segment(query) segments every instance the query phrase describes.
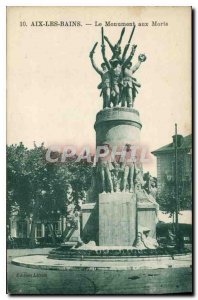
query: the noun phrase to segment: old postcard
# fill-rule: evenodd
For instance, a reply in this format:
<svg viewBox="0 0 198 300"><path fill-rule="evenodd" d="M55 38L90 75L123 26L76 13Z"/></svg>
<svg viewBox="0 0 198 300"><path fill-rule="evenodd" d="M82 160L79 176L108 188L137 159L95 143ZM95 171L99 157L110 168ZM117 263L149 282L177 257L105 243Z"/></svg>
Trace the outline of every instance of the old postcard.
<svg viewBox="0 0 198 300"><path fill-rule="evenodd" d="M32 294L94 295L175 294L192 293L192 126L191 113L192 107L191 52L192 12L191 7L24 7L7 7L7 293L15 295Z"/></svg>

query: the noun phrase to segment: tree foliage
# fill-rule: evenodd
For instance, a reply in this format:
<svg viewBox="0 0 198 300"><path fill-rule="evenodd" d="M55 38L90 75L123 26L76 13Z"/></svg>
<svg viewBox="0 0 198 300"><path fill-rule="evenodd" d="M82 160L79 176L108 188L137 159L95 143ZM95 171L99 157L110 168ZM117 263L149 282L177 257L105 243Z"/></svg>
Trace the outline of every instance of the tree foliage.
<svg viewBox="0 0 198 300"><path fill-rule="evenodd" d="M161 192L158 196L157 199L158 204L159 202L160 208L161 210L171 214L175 213L176 209L175 185L175 180L172 178L170 179L165 181L165 183ZM192 184L190 180L190 179L186 180L179 180L178 183L178 205L179 211L184 210L191 209L192 205Z"/></svg>
<svg viewBox="0 0 198 300"><path fill-rule="evenodd" d="M60 214L64 213L64 202L66 198L66 186L68 182L72 185L76 199L78 198L82 190L87 190L90 185L91 179L91 165L84 161L76 163L74 159L67 160L65 163L50 163L46 160L45 155L47 150L42 143L39 147L35 143L33 149L28 149L21 143L18 145L13 145L7 146L7 212L8 218L13 210L18 210L18 213L23 217L33 215L41 220L53 221L59 218Z"/></svg>

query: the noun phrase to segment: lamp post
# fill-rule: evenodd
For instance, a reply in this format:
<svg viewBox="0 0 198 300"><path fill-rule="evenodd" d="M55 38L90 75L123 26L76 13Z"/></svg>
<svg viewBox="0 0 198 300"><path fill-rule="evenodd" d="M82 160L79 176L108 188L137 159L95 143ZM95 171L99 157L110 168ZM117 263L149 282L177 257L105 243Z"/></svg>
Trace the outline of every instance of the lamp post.
<svg viewBox="0 0 198 300"><path fill-rule="evenodd" d="M178 201L178 161L177 144L177 124L175 124L175 143L174 147L175 153L175 215L176 213L175 220L175 225L176 237L176 241L178 241L178 212L179 208Z"/></svg>

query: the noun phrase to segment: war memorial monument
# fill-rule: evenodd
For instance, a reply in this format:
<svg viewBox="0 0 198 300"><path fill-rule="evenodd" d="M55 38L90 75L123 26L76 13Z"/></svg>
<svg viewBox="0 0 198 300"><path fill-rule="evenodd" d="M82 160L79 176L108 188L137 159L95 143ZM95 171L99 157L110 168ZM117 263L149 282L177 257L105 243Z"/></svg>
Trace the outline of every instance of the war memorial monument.
<svg viewBox="0 0 198 300"><path fill-rule="evenodd" d="M96 43L90 53L90 58L93 68L101 76L101 83L97 86L101 92L100 94L103 98L103 109L97 113L94 127L96 132L96 147L100 153L93 169L93 174L92 185L88 191L87 202L81 206L81 212L80 231L77 230L65 240L65 247L69 246L71 242L77 242L82 245L76 249L80 249L92 250L97 248L101 250L103 246L108 246L109 250L124 247L144 249L153 249L157 248L156 235L156 229L158 205L156 202L150 187L145 188L145 183L143 179L143 167L136 154L134 157L134 146L140 145L140 134L142 126L140 119L139 112L133 108L135 99L139 89L141 86L133 75L146 60L146 56L143 54L138 55L138 63L131 63L137 47L136 45L130 45L135 28L134 26L127 44L122 52L121 46L122 38L126 29L124 27L118 41L114 46L104 34L103 27L101 32L102 37L101 50L103 61L100 69L96 64L94 60L94 52L96 51L98 42ZM105 40L112 51L112 56L109 61L106 57L106 51ZM57 257L57 249L49 257Z"/></svg>
<svg viewBox="0 0 198 300"><path fill-rule="evenodd" d="M96 153L92 176L92 183L86 194L86 201L80 207L78 212L72 204L72 187L68 186L67 205L67 227L64 234L64 241L58 248L54 249L45 258L38 257L38 262L32 262L30 256L12 259L14 264L35 268L68 270L73 268L75 269L84 267L92 269L108 268L115 269L135 269L143 262L145 268L152 268L152 259L162 266L167 267L172 263L177 264L176 260L172 260L172 256L166 253L158 244L156 238L156 227L158 220L158 212L159 206L155 199L157 190L156 183L150 175L145 182L143 178L143 164L134 150L140 143L140 139L142 124L140 118L140 114L134 107L141 85L135 77L137 70L141 67L146 69L146 54L138 54L138 61L134 62L133 58L138 46L131 43L135 29L134 25L129 36L128 43L123 47L121 46L125 28L123 28L117 42L114 46L101 28L101 49L96 42L89 55L93 69L98 73L100 82L98 86L100 96L103 100L103 108L97 113L94 127L96 134ZM94 55L96 51L101 51L101 66L97 66ZM111 57L107 58L107 46L112 53ZM99 265L102 260L108 265ZM182 257L179 258L181 265Z"/></svg>

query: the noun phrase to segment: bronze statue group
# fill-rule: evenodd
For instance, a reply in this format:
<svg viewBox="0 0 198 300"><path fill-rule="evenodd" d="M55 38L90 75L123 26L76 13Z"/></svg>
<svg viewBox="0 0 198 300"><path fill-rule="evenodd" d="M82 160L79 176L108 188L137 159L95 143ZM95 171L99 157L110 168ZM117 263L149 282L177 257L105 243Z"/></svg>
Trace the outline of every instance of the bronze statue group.
<svg viewBox="0 0 198 300"><path fill-rule="evenodd" d="M90 57L92 65L95 70L101 77L101 82L98 86L98 89L102 89L100 95L103 96L103 109L105 109L118 106L131 108L133 107L135 98L138 92L138 90L141 86L133 76L133 75L139 68L142 62L146 61L146 57L143 53L138 56L138 62L133 66L131 62L136 50L137 45L132 45L130 55L126 58L127 53L130 45L135 28L134 26L130 35L128 42L125 47L122 54L121 44L122 40L125 30L125 28L122 29L120 37L117 43L113 46L109 40L105 35L102 27L102 39L101 50L103 61L101 65L101 69L97 67L97 66L94 60L94 54L98 43L95 43L94 47L90 53ZM110 48L112 52L112 56L109 61L106 56L105 44L105 40Z"/></svg>

